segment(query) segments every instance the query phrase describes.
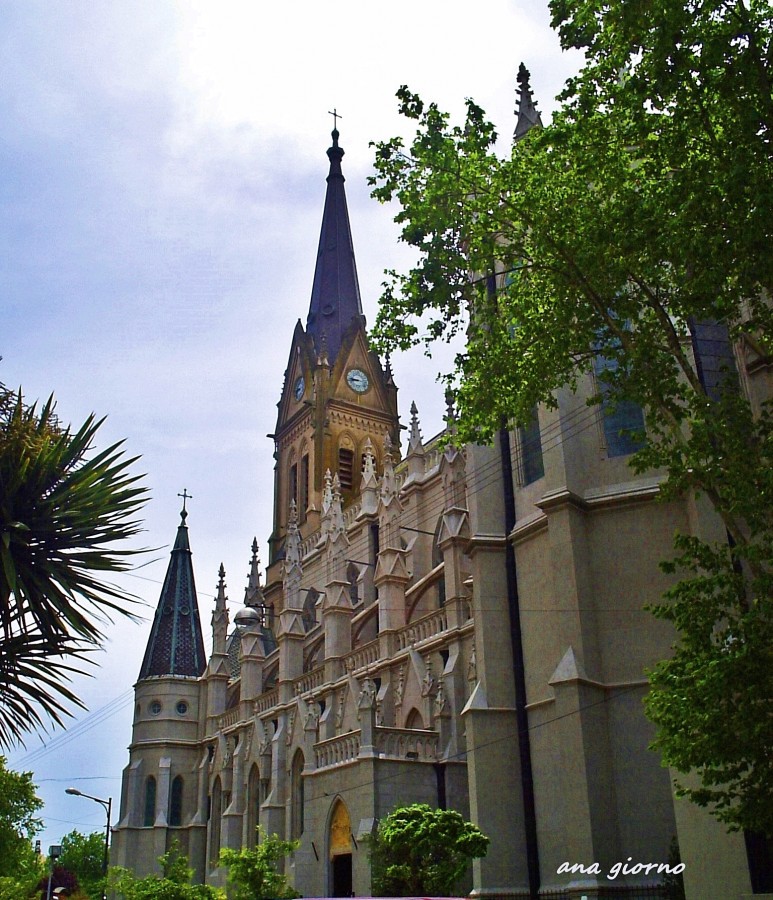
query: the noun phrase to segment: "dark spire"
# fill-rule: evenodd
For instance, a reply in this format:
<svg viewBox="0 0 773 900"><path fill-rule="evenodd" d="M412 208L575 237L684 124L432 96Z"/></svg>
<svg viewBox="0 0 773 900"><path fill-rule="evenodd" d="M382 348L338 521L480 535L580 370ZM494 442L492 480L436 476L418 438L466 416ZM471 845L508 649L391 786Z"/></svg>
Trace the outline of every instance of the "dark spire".
<svg viewBox="0 0 773 900"><path fill-rule="evenodd" d="M328 361L333 365L341 345L342 336L356 318L363 319L361 302L345 193L341 162L344 152L338 144L339 132L335 128L332 133L333 143L327 152L330 162L325 203L317 258L306 330L313 338L316 350L320 352L323 332L326 336Z"/></svg>
<svg viewBox="0 0 773 900"><path fill-rule="evenodd" d="M530 74L523 63L520 63L517 79L519 87L517 91L518 99L517 120L513 138L514 143L520 140L533 127L543 127L540 115L533 101L530 83Z"/></svg>
<svg viewBox="0 0 773 900"><path fill-rule="evenodd" d="M194 579L186 521L187 511L183 508L177 534L153 623L152 629L141 668L139 679L165 675L198 677L203 673L206 663Z"/></svg>

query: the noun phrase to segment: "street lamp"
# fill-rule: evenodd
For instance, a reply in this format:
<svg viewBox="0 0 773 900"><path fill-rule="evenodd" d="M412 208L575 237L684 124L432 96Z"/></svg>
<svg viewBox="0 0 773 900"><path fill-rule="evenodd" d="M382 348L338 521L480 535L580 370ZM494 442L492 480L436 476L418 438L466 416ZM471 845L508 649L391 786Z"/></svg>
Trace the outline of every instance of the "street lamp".
<svg viewBox="0 0 773 900"><path fill-rule="evenodd" d="M86 794L75 788L70 787L65 790L66 794L83 797L89 799L102 805L106 811L107 821L105 835L105 840L103 862L103 877L105 880L107 876L110 830L112 798L106 800ZM107 900L106 886L106 879L103 890L102 900Z"/></svg>

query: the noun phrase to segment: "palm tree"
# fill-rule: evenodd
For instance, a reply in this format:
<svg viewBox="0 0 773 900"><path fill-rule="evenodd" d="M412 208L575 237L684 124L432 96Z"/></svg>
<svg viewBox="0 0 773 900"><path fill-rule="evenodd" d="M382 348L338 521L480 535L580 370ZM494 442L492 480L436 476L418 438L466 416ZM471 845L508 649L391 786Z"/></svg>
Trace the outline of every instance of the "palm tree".
<svg viewBox="0 0 773 900"><path fill-rule="evenodd" d="M93 440L103 421L91 415L75 433L59 425L52 397L39 410L0 384L0 747L9 747L47 720L62 724L62 715L70 715L67 704L84 705L68 686L72 675L82 671L89 654L100 646L103 627L113 614L130 615L131 596L101 579L104 574L125 571L139 549L114 549L115 542L136 536L142 525L135 517L146 499L147 491L128 470L137 458L125 458L121 441L100 452L93 452Z"/></svg>

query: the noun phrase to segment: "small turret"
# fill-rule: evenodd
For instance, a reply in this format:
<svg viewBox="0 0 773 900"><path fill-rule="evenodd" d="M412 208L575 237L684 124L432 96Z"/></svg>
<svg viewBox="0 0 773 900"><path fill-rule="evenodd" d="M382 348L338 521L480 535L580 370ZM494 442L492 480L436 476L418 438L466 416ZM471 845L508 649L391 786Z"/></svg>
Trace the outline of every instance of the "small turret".
<svg viewBox="0 0 773 900"><path fill-rule="evenodd" d="M516 143L523 138L532 127L543 127L540 115L532 98L532 92L530 84L530 74L523 63L520 63L517 81L519 86L516 92L518 97L518 105L516 110L517 120L512 143Z"/></svg>

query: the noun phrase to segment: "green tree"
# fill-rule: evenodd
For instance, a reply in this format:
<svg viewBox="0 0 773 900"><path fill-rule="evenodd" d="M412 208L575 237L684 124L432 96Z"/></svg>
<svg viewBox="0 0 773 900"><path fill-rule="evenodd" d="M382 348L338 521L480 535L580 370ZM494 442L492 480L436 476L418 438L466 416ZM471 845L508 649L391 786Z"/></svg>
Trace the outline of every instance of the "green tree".
<svg viewBox="0 0 773 900"><path fill-rule="evenodd" d="M7 768L5 758L0 755L0 876L17 876L22 870L34 868L33 863L35 856L32 846L32 839L42 828L42 822L35 814L44 805L36 793L36 787L32 781L32 772L19 773Z"/></svg>
<svg viewBox="0 0 773 900"><path fill-rule="evenodd" d="M14 856L14 863L13 874L0 874L0 900L27 900L32 897L36 900L40 897L39 884L48 872L44 859L34 849L31 841L25 841Z"/></svg>
<svg viewBox="0 0 773 900"><path fill-rule="evenodd" d="M490 841L476 826L467 821L457 811L434 809L424 803L397 807L380 824L370 840L370 848L372 867L372 891L377 896L451 896L473 860L486 855Z"/></svg>
<svg viewBox="0 0 773 900"><path fill-rule="evenodd" d="M219 865L228 867L228 882L231 887L230 897L234 900L269 900L269 898L292 898L300 896L288 885L286 876L277 871L277 864L299 847L299 841L285 841L276 835L264 836L259 828L259 843L253 848L242 848L238 850L224 848L220 850Z"/></svg>
<svg viewBox="0 0 773 900"><path fill-rule="evenodd" d="M9 746L47 719L60 724L62 714L69 714L65 704L83 705L67 685L72 674L79 671L102 639L102 626L112 613L128 614L126 594L101 579L103 574L125 570L136 550L113 548L114 543L136 536L141 524L133 518L144 502L146 491L128 471L135 459L126 459L119 442L98 453L92 447L101 422L90 416L76 432L61 426L55 416L52 398L38 410L0 385L0 746Z"/></svg>
<svg viewBox="0 0 773 900"><path fill-rule="evenodd" d="M382 348L413 346L466 332L467 344L448 379L456 389L462 439L488 440L506 420L527 425L536 403L555 407L560 391L589 384L589 372L602 361L601 388L591 402L614 406L633 401L646 410L646 442L631 462L638 471L659 469L668 474L662 495L704 494L729 537L709 544L682 535L670 568L686 577L656 611L679 630L674 656L654 671L647 711L658 727L656 745L668 765L699 776L701 788L682 790L728 824L773 833L773 765L772 592L773 524L773 421L769 404L752 405L726 370L711 382L696 371L690 340L705 324L717 324L751 361L769 364L773 285L773 103L771 91L773 12L765 0L570 0L552 0L551 9L564 46L582 49L586 64L565 89L561 108L547 128L531 130L504 159L495 152L497 133L476 103L468 100L466 122L452 128L448 116L404 87L398 93L402 113L417 122L418 131L408 150L399 138L377 144L373 196L398 202L402 239L418 251L418 262L407 274L389 273L374 334Z"/></svg>
<svg viewBox="0 0 773 900"><path fill-rule="evenodd" d="M175 840L167 853L158 858L162 871L161 875L150 875L139 879L129 870L122 867L111 867L108 872L108 888L123 900L225 900L225 892L207 885L191 884L193 871L188 865L188 860L181 850L179 842Z"/></svg>
<svg viewBox="0 0 773 900"><path fill-rule="evenodd" d="M61 841L61 854L58 861L60 866L74 874L82 891L89 897L95 900L102 897L103 889L103 868L105 841L105 833L95 832L86 835L74 830L63 837Z"/></svg>

